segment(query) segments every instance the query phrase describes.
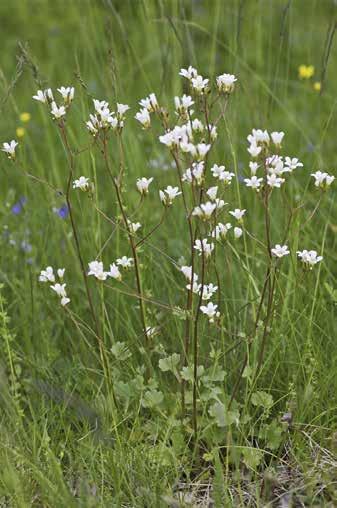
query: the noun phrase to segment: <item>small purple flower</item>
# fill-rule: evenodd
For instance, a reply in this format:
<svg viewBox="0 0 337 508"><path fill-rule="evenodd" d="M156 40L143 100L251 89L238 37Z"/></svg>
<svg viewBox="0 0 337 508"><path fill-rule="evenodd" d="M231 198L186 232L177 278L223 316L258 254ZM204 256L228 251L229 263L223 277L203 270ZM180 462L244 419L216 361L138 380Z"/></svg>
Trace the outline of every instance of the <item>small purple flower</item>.
<svg viewBox="0 0 337 508"><path fill-rule="evenodd" d="M26 253L30 253L32 250L32 245L28 242L25 240L24 239L21 243L21 249Z"/></svg>
<svg viewBox="0 0 337 508"><path fill-rule="evenodd" d="M66 204L64 204L59 208L53 208L53 210L60 218L65 219L66 219L69 213L69 210Z"/></svg>
<svg viewBox="0 0 337 508"><path fill-rule="evenodd" d="M17 215L21 213L25 204L27 200L27 198L25 198L24 196L20 198L18 202L14 204L11 210L14 215Z"/></svg>

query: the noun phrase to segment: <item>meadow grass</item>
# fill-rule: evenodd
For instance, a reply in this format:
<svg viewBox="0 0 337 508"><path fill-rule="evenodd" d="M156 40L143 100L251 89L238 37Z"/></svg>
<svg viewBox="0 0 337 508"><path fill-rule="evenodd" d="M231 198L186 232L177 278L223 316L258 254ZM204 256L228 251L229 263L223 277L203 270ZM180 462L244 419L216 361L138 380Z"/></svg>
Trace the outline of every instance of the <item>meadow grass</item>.
<svg viewBox="0 0 337 508"><path fill-rule="evenodd" d="M205 1L105 0L39 1L17 0L0 4L2 55L0 73L1 99L1 142L15 139L18 126L26 130L20 141L19 159L32 175L51 184L55 190L21 174L4 156L1 163L0 371L1 397L0 506L131 506L135 507L190 506L230 506L290 506L334 506L337 502L336 475L337 356L336 333L336 186L325 193L316 209L320 194L308 185L308 174L320 170L335 174L336 88L335 2L308 0L213 0ZM92 109L92 97L131 105L123 136L125 151L125 196L128 213L137 207L136 178L154 176L157 190L173 183L175 173L168 155L157 140L163 129L154 126L152 135L142 131L134 118L139 100L154 91L161 102L172 105L172 97L187 91L178 71L191 64L212 80L224 71L238 75L238 85L231 97L212 156L238 176L226 194L226 200L248 210L245 227L260 238L263 228L263 214L254 195L241 184L247 169L246 137L253 127L285 131L285 153L299 158L304 164L288 188L288 199L299 203L304 195L307 206L296 215L291 234L290 250L309 248L323 254L324 262L305 275L293 259L285 260L278 279L273 324L266 346L262 368L253 376L260 352L260 340L248 351L249 329L256 313L267 263L256 244L246 240L229 248L221 270L223 327L215 333L205 319L199 328L200 346L199 357L208 377L204 392L200 388L198 412L200 439L196 458L191 412L192 385L187 380L187 412L182 420L179 385L176 372L159 368L159 361L183 350L185 291L177 268L180 256L186 256L186 221L179 208L172 206L163 224L141 248L141 273L148 320L160 329L151 346L152 373L147 378L148 357L139 316L139 301L115 284L99 285L89 280L108 364L104 371L93 331L69 218L62 219L57 212L66 203L63 192L68 173L67 154L48 111L31 99L37 89L72 84L77 91L66 126L71 146L86 147L90 141L84 122ZM72 203L85 263L99 257L108 263L125 253L128 245L123 228L113 226L97 212L88 196L74 192ZM87 175L94 183L95 201L109 218L121 216L103 161L94 148L76 155L75 175ZM65 267L73 314L62 312L54 296L37 281L41 269L49 265ZM161 218L157 192L151 192L136 218L147 233ZM219 414L217 406L210 410L209 398L219 391L228 403L247 352L250 358L231 411ZM278 242L288 219L282 196L273 196L273 244ZM311 80L299 80L298 66L313 64L316 72ZM19 121L21 112L30 112L30 122ZM314 89L315 82L321 82L321 93ZM117 144L111 158L118 160Z"/></svg>

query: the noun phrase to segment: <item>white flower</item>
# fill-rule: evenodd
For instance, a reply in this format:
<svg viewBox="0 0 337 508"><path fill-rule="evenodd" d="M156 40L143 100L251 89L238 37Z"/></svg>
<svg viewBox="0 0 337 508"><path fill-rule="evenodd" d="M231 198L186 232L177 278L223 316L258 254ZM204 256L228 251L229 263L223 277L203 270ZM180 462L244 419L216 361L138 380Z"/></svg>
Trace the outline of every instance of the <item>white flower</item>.
<svg viewBox="0 0 337 508"><path fill-rule="evenodd" d="M236 83L237 79L234 75L230 74L222 74L216 78L216 81L219 92L229 93L233 91L235 86L235 81Z"/></svg>
<svg viewBox="0 0 337 508"><path fill-rule="evenodd" d="M39 281L42 282L55 282L55 278L53 270L54 269L50 266L48 266L45 270L41 270L39 277Z"/></svg>
<svg viewBox="0 0 337 508"><path fill-rule="evenodd" d="M151 124L151 120L150 115L148 109L145 108L140 111L141 112L136 113L135 118L137 120L141 123L144 129L145 129L149 128Z"/></svg>
<svg viewBox="0 0 337 508"><path fill-rule="evenodd" d="M257 157L260 153L262 149L262 147L261 146L257 146L256 143L252 143L248 149L247 149L250 154L253 158Z"/></svg>
<svg viewBox="0 0 337 508"><path fill-rule="evenodd" d="M130 109L129 105L118 103L117 104L117 114L119 118L119 119L123 119L126 112L127 111Z"/></svg>
<svg viewBox="0 0 337 508"><path fill-rule="evenodd" d="M225 225L221 223L218 223L213 231L212 230L211 236L217 240L218 240L221 238L225 238L227 234L227 233L232 226L231 223L226 223Z"/></svg>
<svg viewBox="0 0 337 508"><path fill-rule="evenodd" d="M204 177L204 169L205 165L204 161L199 161L201 162L196 162L192 164L192 173L193 177L198 185L201 185L202 182Z"/></svg>
<svg viewBox="0 0 337 508"><path fill-rule="evenodd" d="M69 105L73 100L74 98L74 94L75 90L74 87L66 87L62 86L62 87L57 89L62 96L63 99L65 104Z"/></svg>
<svg viewBox="0 0 337 508"><path fill-rule="evenodd" d="M130 232L134 234L141 228L141 224L139 222L135 223L132 223L129 219L128 221L128 225Z"/></svg>
<svg viewBox="0 0 337 508"><path fill-rule="evenodd" d="M285 256L290 254L290 252L287 245L285 245L281 246L280 244L276 244L274 248L271 249L271 251L272 255L276 257L281 258Z"/></svg>
<svg viewBox="0 0 337 508"><path fill-rule="evenodd" d="M95 115L89 114L90 120L86 122L86 125L90 133L95 136L98 132L98 131L101 127L102 126L99 119L98 119L96 115Z"/></svg>
<svg viewBox="0 0 337 508"><path fill-rule="evenodd" d="M175 96L174 100L175 104L175 108L178 114L185 115L190 107L194 104L194 101L193 101L191 96L188 96L184 94L181 98L177 96Z"/></svg>
<svg viewBox="0 0 337 508"><path fill-rule="evenodd" d="M205 285L203 286L202 295L202 299L204 300L208 300L215 294L218 289L218 286L216 286L211 283L207 285Z"/></svg>
<svg viewBox="0 0 337 508"><path fill-rule="evenodd" d="M164 135L158 136L161 143L165 144L168 148L179 147L185 152L190 151L191 153L195 152L195 148L193 144L189 143L189 139L191 134L191 129L189 124L181 126L175 126L172 130L168 130Z"/></svg>
<svg viewBox="0 0 337 508"><path fill-rule="evenodd" d="M243 233L242 229L239 227L234 227L234 237L237 239L241 237Z"/></svg>
<svg viewBox="0 0 337 508"><path fill-rule="evenodd" d="M185 182L190 183L190 185L193 181L193 177L192 172L190 168L188 168L182 175L182 181Z"/></svg>
<svg viewBox="0 0 337 508"><path fill-rule="evenodd" d="M335 177L331 175L327 175L326 178L326 185L329 187L335 179Z"/></svg>
<svg viewBox="0 0 337 508"><path fill-rule="evenodd" d="M284 165L283 159L282 157L277 155L273 155L273 156L267 158L266 161L267 169L269 174L274 174L277 176L279 176L287 172L291 172L291 169L287 166Z"/></svg>
<svg viewBox="0 0 337 508"><path fill-rule="evenodd" d="M256 162L250 161L249 164L250 169L252 177L253 176L255 176L258 168L259 168L259 164Z"/></svg>
<svg viewBox="0 0 337 508"><path fill-rule="evenodd" d="M192 119L192 131L196 132L201 133L204 131L204 126L202 122L198 119L196 117L193 121Z"/></svg>
<svg viewBox="0 0 337 508"><path fill-rule="evenodd" d="M189 66L188 69L184 69L182 68L178 74L190 80L193 78L197 77L198 74L196 69L191 66Z"/></svg>
<svg viewBox="0 0 337 508"><path fill-rule="evenodd" d="M208 125L209 129L209 132L211 140L214 141L217 139L218 135L217 131L217 127L214 125L210 124Z"/></svg>
<svg viewBox="0 0 337 508"><path fill-rule="evenodd" d="M181 266L180 270L184 275L188 281L191 281L192 277L192 266ZM196 281L198 279L198 275L194 273L193 275L193 279Z"/></svg>
<svg viewBox="0 0 337 508"><path fill-rule="evenodd" d="M17 145L18 147L18 142L14 140L13 140L8 143L9 142L4 142L2 146L3 146L2 151L4 151L8 156L8 158L13 159L15 159L15 150Z"/></svg>
<svg viewBox="0 0 337 508"><path fill-rule="evenodd" d="M229 203L225 203L224 200L220 199L221 198L216 198L215 200L216 208L219 210L223 208L226 204L227 204Z"/></svg>
<svg viewBox="0 0 337 508"><path fill-rule="evenodd" d="M336 178L335 177L325 172L318 171L316 172L311 174L311 176L313 176L315 180L315 186L324 188L330 186L334 180Z"/></svg>
<svg viewBox="0 0 337 508"><path fill-rule="evenodd" d="M208 306L200 306L200 310L208 317L210 323L212 323L214 322L214 318L218 318L220 315L220 313L216 310L218 306L217 304L212 304L214 303L210 302L206 305Z"/></svg>
<svg viewBox="0 0 337 508"><path fill-rule="evenodd" d="M229 211L230 216L231 215L240 222L242 222L242 219L245 214L246 210L247 209L239 210L241 209L236 209L232 211Z"/></svg>
<svg viewBox="0 0 337 508"><path fill-rule="evenodd" d="M271 137L274 144L278 147L281 145L283 138L285 133L281 131L282 132L278 132L276 131L271 133Z"/></svg>
<svg viewBox="0 0 337 508"><path fill-rule="evenodd" d="M94 261L88 263L89 268L88 275L92 275L98 279L99 280L106 280L108 275L107 272L104 271L103 264L102 262Z"/></svg>
<svg viewBox="0 0 337 508"><path fill-rule="evenodd" d="M73 189L79 188L79 189L83 191L87 191L89 189L90 183L89 178L82 176L80 176L80 178L73 181Z"/></svg>
<svg viewBox="0 0 337 508"><path fill-rule="evenodd" d="M179 144L180 149L185 153L189 153L194 157L197 155L197 151L195 146L191 143L187 142L185 137L185 139L181 140Z"/></svg>
<svg viewBox="0 0 337 508"><path fill-rule="evenodd" d="M60 298L61 299L60 302L63 307L69 303L71 301L70 300L67 296L66 290L65 289L66 285L65 283L61 284L57 283L55 285L51 285L50 287L53 291L57 292L56 293Z"/></svg>
<svg viewBox="0 0 337 508"><path fill-rule="evenodd" d="M298 167L303 167L303 163L302 163L296 158L285 157L285 165L289 168L290 172L297 168Z"/></svg>
<svg viewBox="0 0 337 508"><path fill-rule="evenodd" d="M201 256L203 254L206 258L209 257L214 249L214 244L212 243L209 244L207 240L208 239L203 239L202 241L198 239L195 240L194 249L197 250L199 252L199 256Z"/></svg>
<svg viewBox="0 0 337 508"><path fill-rule="evenodd" d="M116 129L118 125L123 126L123 122L122 121L117 119L111 111L107 108L106 109L102 109L99 114L100 120L100 127L102 128L106 128L111 127L114 129Z"/></svg>
<svg viewBox="0 0 337 508"><path fill-rule="evenodd" d="M66 297L66 291L65 289L66 285L65 283L61 284L59 283L54 284L56 285L51 285L50 288L54 291L55 291L58 296L61 297Z"/></svg>
<svg viewBox="0 0 337 508"><path fill-rule="evenodd" d="M145 109L150 113L157 111L158 111L159 107L159 105L155 94L153 93L152 92L149 96L144 99L143 99L138 103L142 106L141 107Z"/></svg>
<svg viewBox="0 0 337 508"><path fill-rule="evenodd" d="M191 80L191 84L194 90L199 94L203 94L206 90L208 85L209 79L205 79L200 75L195 76L197 77L192 77Z"/></svg>
<svg viewBox="0 0 337 508"><path fill-rule="evenodd" d="M202 143L198 144L196 148L197 152L197 157L198 155L199 160L203 160L208 152L210 150L211 146L210 144L209 144Z"/></svg>
<svg viewBox="0 0 337 508"><path fill-rule="evenodd" d="M158 332L158 328L156 327L147 326L146 329L146 334L148 338L150 338L157 334Z"/></svg>
<svg viewBox="0 0 337 508"><path fill-rule="evenodd" d="M198 294L199 294L201 289L202 285L197 282L197 276L192 285L191 283L186 285L186 289L190 290L188 291L192 290L193 293Z"/></svg>
<svg viewBox="0 0 337 508"><path fill-rule="evenodd" d="M283 182L284 184L285 179L279 177L274 173L267 175L267 183L269 187L275 188L273 187L280 188L282 184Z"/></svg>
<svg viewBox="0 0 337 508"><path fill-rule="evenodd" d="M214 178L219 178L221 174L225 171L225 166L221 165L222 166L219 166L216 164L215 163L211 169L212 174Z"/></svg>
<svg viewBox="0 0 337 508"><path fill-rule="evenodd" d="M263 178L258 178L258 177L254 175L250 177L252 178L243 179L247 187L250 187L258 191L260 188L263 181Z"/></svg>
<svg viewBox="0 0 337 508"><path fill-rule="evenodd" d="M122 277L118 267L115 263L114 263L110 265L110 271L108 272L107 273L108 276L113 278L117 280L121 280Z"/></svg>
<svg viewBox="0 0 337 508"><path fill-rule="evenodd" d="M307 251L309 250L305 250L301 251L297 251L297 255L302 261L309 269L312 269L314 265L321 261L322 261L323 257L322 256L318 256L317 252L315 250Z"/></svg>
<svg viewBox="0 0 337 508"><path fill-rule="evenodd" d="M270 141L270 138L267 130L256 129L252 129L252 134L248 135L247 139L250 144L261 145L268 145Z"/></svg>
<svg viewBox="0 0 337 508"><path fill-rule="evenodd" d="M222 171L219 176L219 180L224 182L225 185L230 185L232 181L232 179L235 175L235 173L227 171Z"/></svg>
<svg viewBox="0 0 337 508"><path fill-rule="evenodd" d="M49 102L54 100L52 91L50 88L43 91L38 89L37 94L32 98L40 102L45 103Z"/></svg>
<svg viewBox="0 0 337 508"><path fill-rule="evenodd" d="M214 187L210 187L207 191L207 194L212 201L216 200L218 188L217 186L212 186Z"/></svg>
<svg viewBox="0 0 337 508"><path fill-rule="evenodd" d="M66 110L64 106L62 106L58 107L54 101L53 101L51 105L51 113L54 118L55 119L59 119L66 115Z"/></svg>
<svg viewBox="0 0 337 508"><path fill-rule="evenodd" d="M215 163L211 169L212 174L214 178L218 178L221 181L223 181L225 185L229 185L231 183L232 179L235 175L234 173L226 171L224 166L223 165L219 166Z"/></svg>
<svg viewBox="0 0 337 508"><path fill-rule="evenodd" d="M177 187L168 186L164 191L160 190L159 192L160 198L162 202L165 206L171 206L173 201L179 194L180 196L181 192L179 192L179 188Z"/></svg>
<svg viewBox="0 0 337 508"><path fill-rule="evenodd" d="M65 268L61 268L57 269L57 274L60 279L62 279L64 275L65 271Z"/></svg>
<svg viewBox="0 0 337 508"><path fill-rule="evenodd" d="M96 99L93 99L94 107L96 112L101 115L104 110L108 110L109 108L109 104L105 101L100 101Z"/></svg>
<svg viewBox="0 0 337 508"><path fill-rule="evenodd" d="M319 187L323 185L325 181L327 174L326 172L317 171L317 172L311 174L311 176L313 176L315 180L315 186Z"/></svg>
<svg viewBox="0 0 337 508"><path fill-rule="evenodd" d="M121 257L123 258L118 258L115 263L123 268L131 268L133 265L133 258L129 258L126 256Z"/></svg>
<svg viewBox="0 0 337 508"><path fill-rule="evenodd" d="M71 301L67 296L63 296L61 299L61 305L64 306L68 304Z"/></svg>
<svg viewBox="0 0 337 508"><path fill-rule="evenodd" d="M136 184L137 188L141 195L145 195L148 194L149 186L153 180L153 178L152 177L148 179L144 177L143 177L139 179L138 178Z"/></svg>
<svg viewBox="0 0 337 508"><path fill-rule="evenodd" d="M197 216L203 220L209 220L210 218L217 206L216 203L208 202L204 203L206 204L202 204L199 206L195 207L192 213L193 216Z"/></svg>
<svg viewBox="0 0 337 508"><path fill-rule="evenodd" d="M182 181L187 181L185 182L191 183L195 181L197 185L201 185L202 181L203 181L204 171L204 161L199 161L201 162L197 162L193 163L191 168L187 169L185 173L182 176Z"/></svg>

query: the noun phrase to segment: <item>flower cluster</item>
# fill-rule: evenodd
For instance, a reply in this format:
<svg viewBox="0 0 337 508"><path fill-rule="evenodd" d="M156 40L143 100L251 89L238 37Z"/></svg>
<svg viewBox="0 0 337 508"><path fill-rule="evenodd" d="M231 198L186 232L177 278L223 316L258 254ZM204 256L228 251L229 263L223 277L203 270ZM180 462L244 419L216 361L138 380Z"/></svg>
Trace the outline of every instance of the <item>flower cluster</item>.
<svg viewBox="0 0 337 508"><path fill-rule="evenodd" d="M325 172L318 171L310 175L315 178L315 186L323 189L327 189L332 184L335 179L335 177Z"/></svg>
<svg viewBox="0 0 337 508"><path fill-rule="evenodd" d="M49 266L45 270L41 270L39 277L39 282L44 282L53 283L49 286L60 298L60 302L62 306L66 306L70 301L67 295L66 290L66 283L62 282L64 277L65 269L58 268L55 276L53 267ZM56 282L56 276L57 276L60 282Z"/></svg>
<svg viewBox="0 0 337 508"><path fill-rule="evenodd" d="M116 111L110 111L110 107L108 102L95 99L93 99L95 113L89 115L89 119L86 123L87 129L93 136L97 136L101 132L105 132L110 129L114 131L120 130L124 127L125 113L130 109L128 105L119 103L117 102Z"/></svg>
<svg viewBox="0 0 337 508"><path fill-rule="evenodd" d="M301 259L305 266L311 270L313 267L315 265L324 259L323 258L323 257L318 255L318 253L314 250L305 250L301 251L297 251L297 256Z"/></svg>
<svg viewBox="0 0 337 508"><path fill-rule="evenodd" d="M169 130L163 135L159 136L159 140L171 150L176 149L186 153L190 154L195 161L203 161L211 148L211 144L203 142L199 143L194 143L194 137L193 124L188 123L180 126L176 125L173 129ZM216 136L216 130L213 129L213 135L211 129L211 136Z"/></svg>
<svg viewBox="0 0 337 508"><path fill-rule="evenodd" d="M174 97L171 112L160 104L154 92L139 101L140 110L134 116L144 130L151 127L151 121L158 119L162 129L157 141L168 149L167 154L171 156L178 175L177 186L173 184L159 190L159 198L165 209L160 225L166 216L166 211L181 194L186 218L189 224L191 266L182 266L181 270L187 280L186 288L192 300L195 294L199 297L198 310L212 323L221 316L217 306L221 306L220 284L205 283L217 262L217 253L230 244L231 239L240 239L245 232L252 239L245 227L247 210L242 207L226 211L226 193L236 175L220 161L216 163L210 161L212 154L211 150L218 137L217 125L225 110L224 106L234 91L238 80L235 75L228 73L219 74L213 84L193 67L180 70L180 75L187 80L188 92ZM256 191L267 204L273 190L282 187L287 177L304 165L297 158L281 155L285 133L281 131L268 132L264 129L253 129L248 136L249 174L243 180L245 186ZM87 275L101 281L111 278L121 281L123 270L135 269L135 281L140 280L139 276L136 249L149 235L137 244L132 237L142 227L140 222L132 222L128 205L122 202L124 198L117 188L117 199L128 236L133 257L122 256L110 265L109 270L105 270L102 260L89 261ZM93 99L94 112L90 114L86 126L90 134L105 146L110 132L121 133L129 106L118 102L113 112L107 101ZM54 119L59 120L65 116L74 98L74 87L59 87L58 91L62 98L62 104L56 104L52 89L40 90L32 98L49 106ZM51 288L60 296L62 306L69 302L62 279L64 270L57 270L57 277L61 280L56 282L53 267L48 267L40 273L39 281L52 283ZM268 247L268 263L274 259L277 267L280 259L290 255L288 245L276 244L272 248L269 236ZM297 251L297 256L307 268L311 269L324 258L315 251ZM141 197L139 206L143 205L154 178L142 176L134 183ZM315 186L324 190L331 186L334 176L318 171L310 175L314 178ZM93 185L88 177L81 176L72 182L73 190L90 191ZM14 139L9 143L3 143L3 151L14 161L17 143ZM144 332L150 334L151 327L145 327L146 318L142 318ZM212 107L220 104L218 115L213 115ZM218 292L218 305L210 301ZM226 213L231 217L230 222L223 218ZM267 205L264 213L270 213ZM200 281L198 273L203 273Z"/></svg>
<svg viewBox="0 0 337 508"><path fill-rule="evenodd" d="M280 188L285 181L284 174L291 173L297 168L304 166L297 158L285 157L278 154L273 154L270 150L271 144L277 150L281 149L281 144L284 136L284 132L272 132L270 135L267 130L253 129L251 134L247 137L249 143L248 152L254 158L258 158L260 161L250 161L249 165L250 171L250 177L244 179L245 185L258 192L265 186L272 188ZM261 176L256 175L261 168Z"/></svg>
<svg viewBox="0 0 337 508"><path fill-rule="evenodd" d="M59 120L66 116L67 110L71 104L74 99L75 91L74 87L65 87L63 86L57 89L61 96L64 104L57 105L53 94L52 89L49 88L43 91L42 90L38 90L36 95L33 96L33 99L44 104L50 105L52 115L55 120Z"/></svg>
<svg viewBox="0 0 337 508"><path fill-rule="evenodd" d="M141 110L135 114L135 119L142 124L143 129L149 128L151 124L151 119L150 114L153 113L158 112L160 108L155 94L151 93L149 96L139 102Z"/></svg>

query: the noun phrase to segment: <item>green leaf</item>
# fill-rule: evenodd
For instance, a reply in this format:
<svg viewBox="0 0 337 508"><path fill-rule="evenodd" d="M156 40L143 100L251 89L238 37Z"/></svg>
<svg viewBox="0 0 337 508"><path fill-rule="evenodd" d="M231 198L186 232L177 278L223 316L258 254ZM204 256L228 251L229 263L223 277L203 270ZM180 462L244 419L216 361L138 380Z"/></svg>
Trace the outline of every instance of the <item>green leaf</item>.
<svg viewBox="0 0 337 508"><path fill-rule="evenodd" d="M243 461L247 467L251 468L255 470L259 464L260 464L263 457L263 451L259 449L255 448L246 448L242 450L243 457Z"/></svg>
<svg viewBox="0 0 337 508"><path fill-rule="evenodd" d="M117 381L115 384L115 388L116 394L122 398L127 400L128 401L135 393L134 388L133 390L129 383L126 383L122 381Z"/></svg>
<svg viewBox="0 0 337 508"><path fill-rule="evenodd" d="M207 370L207 374L203 377L203 382L210 383L217 382L221 382L224 380L225 376L225 371L219 367L214 368L213 366L212 368L211 368Z"/></svg>
<svg viewBox="0 0 337 508"><path fill-rule="evenodd" d="M228 411L223 403L217 402L210 407L209 412L210 416L213 417L218 427L224 427L232 425L234 423L239 424L239 412L235 410Z"/></svg>
<svg viewBox="0 0 337 508"><path fill-rule="evenodd" d="M181 376L184 380L189 381L193 381L194 377L194 370L193 366L189 366L187 367L183 367L182 371L181 372ZM200 378L204 373L204 368L201 364L197 369L197 377Z"/></svg>
<svg viewBox="0 0 337 508"><path fill-rule="evenodd" d="M176 368L180 361L180 355L176 353L173 353L172 355L165 358L160 359L159 362L159 367L163 372L167 372L169 371L173 372L177 369Z"/></svg>
<svg viewBox="0 0 337 508"><path fill-rule="evenodd" d="M267 410L269 410L273 405L273 397L269 393L262 391L258 391L254 393L253 394L251 400L253 405L258 407L262 407Z"/></svg>
<svg viewBox="0 0 337 508"><path fill-rule="evenodd" d="M259 434L259 438L265 441L267 447L273 450L278 449L281 443L283 430L282 426L278 422L274 420L269 424L264 425L260 430Z"/></svg>
<svg viewBox="0 0 337 508"><path fill-rule="evenodd" d="M116 342L111 348L110 350L113 355L116 359L120 361L124 361L125 360L131 356L131 354L125 342Z"/></svg>
<svg viewBox="0 0 337 508"><path fill-rule="evenodd" d="M160 405L163 401L164 397L162 392L157 390L149 390L144 393L144 395L142 401L142 406L146 408L153 408Z"/></svg>

